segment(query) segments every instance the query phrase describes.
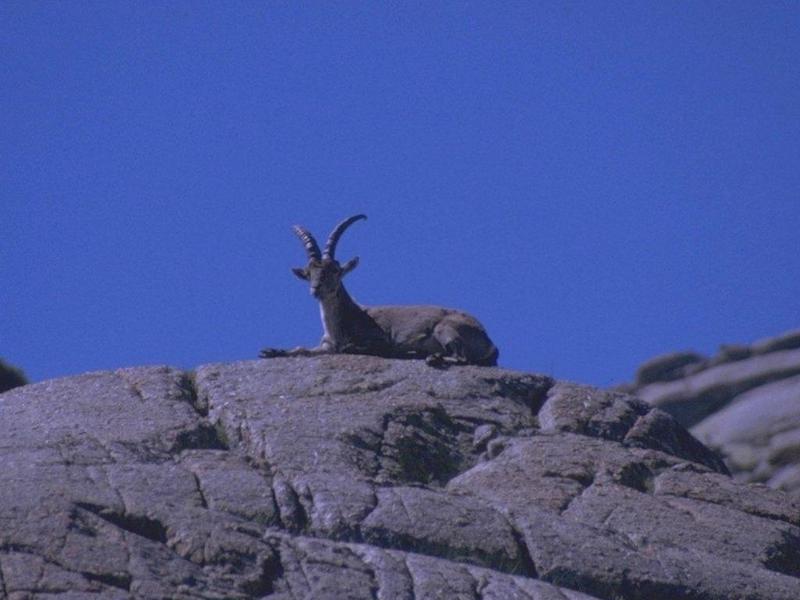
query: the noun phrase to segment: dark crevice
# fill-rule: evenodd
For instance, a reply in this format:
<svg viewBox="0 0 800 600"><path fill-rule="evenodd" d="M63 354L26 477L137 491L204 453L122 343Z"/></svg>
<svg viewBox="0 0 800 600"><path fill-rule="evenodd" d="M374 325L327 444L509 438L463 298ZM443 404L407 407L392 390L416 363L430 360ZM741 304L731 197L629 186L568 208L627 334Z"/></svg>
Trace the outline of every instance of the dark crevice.
<svg viewBox="0 0 800 600"><path fill-rule="evenodd" d="M418 598L415 581L410 567L408 563L408 556L403 556L403 560L402 563L409 580L411 590L412 598Z"/></svg>
<svg viewBox="0 0 800 600"><path fill-rule="evenodd" d="M299 568L299 571L302 575L305 581L305 583L310 592L311 593L306 596L303 598L313 598L314 586L311 579L308 575L306 568L306 562L305 562L308 557L306 553L302 552L297 552L297 564Z"/></svg>
<svg viewBox="0 0 800 600"><path fill-rule="evenodd" d="M132 577L129 573L95 573L83 571L76 571L85 579L130 592ZM46 565L50 565L62 570L70 572L74 572L72 566L49 558L40 554L40 550L25 545L12 543L0 546L0 551L11 553L25 554L40 560ZM0 598L5 598L10 597L6 585L2 566L0 563Z"/></svg>
<svg viewBox="0 0 800 600"><path fill-rule="evenodd" d="M339 439L358 451L356 463L360 470L378 486L388 482L412 485L442 487L453 478L472 468L480 459L485 446L500 435L519 436L529 436L534 434L534 430L523 423L507 428L497 421L460 415L450 415L442 406L409 409L398 409L384 414L378 427L370 427L340 434ZM483 426L490 428L490 432L481 438L476 446L476 429Z"/></svg>
<svg viewBox="0 0 800 600"><path fill-rule="evenodd" d="M131 586L132 578L130 574L124 573L115 574L109 573L98 574L87 572L81 572L81 574L85 579L123 590L129 592Z"/></svg>
<svg viewBox="0 0 800 600"><path fill-rule="evenodd" d="M362 526L370 517L379 506L379 499L375 488L373 488L372 499L372 505L369 509L360 519L355 528L352 541L355 543L366 543L362 531Z"/></svg>
<svg viewBox="0 0 800 600"><path fill-rule="evenodd" d="M484 579L478 578L471 574L470 575L472 586L472 591L473 597L477 600L483 600L483 591L488 583Z"/></svg>
<svg viewBox="0 0 800 600"><path fill-rule="evenodd" d="M199 478L196 473L192 472L192 473L200 499L202 507L207 509L209 508L207 500L203 491L201 482Z"/></svg>
<svg viewBox="0 0 800 600"><path fill-rule="evenodd" d="M279 551L275 548L268 557L259 556L260 566L258 574L253 578L248 579L240 585L241 591L252 597L262 597L275 593L275 582L284 577L284 571Z"/></svg>
<svg viewBox="0 0 800 600"><path fill-rule="evenodd" d="M593 478L591 481L585 483L576 479L570 478L584 486L579 493L570 498L568 502L559 510L559 514L562 515L569 510L574 503L579 499L590 489L594 482Z"/></svg>
<svg viewBox="0 0 800 600"><path fill-rule="evenodd" d="M794 577L800 577L800 535L790 531L781 532L782 540L780 544L768 549L769 556L764 562L764 566L769 570Z"/></svg>
<svg viewBox="0 0 800 600"><path fill-rule="evenodd" d="M298 533L302 538L319 540L330 542L361 544L384 550L453 561L462 565L479 567L511 575L539 579L538 572L522 536L512 525L510 528L518 549L518 556L513 559L503 552L486 553L479 548L472 550L454 547L446 543L439 543L381 528L374 528L365 536L358 530L351 536L332 536L328 533L310 530ZM291 538L291 534L276 531L277 536L286 536ZM413 578L409 569L408 574L413 586Z"/></svg>
<svg viewBox="0 0 800 600"><path fill-rule="evenodd" d="M537 577L533 562L521 537L515 534L519 553L518 557L512 558L502 551L487 552L480 548L469 548L453 546L446 542L436 542L410 534L400 532L385 528L375 527L362 536L364 541L352 540L353 541L393 551L398 551L443 559L467 565L472 565L518 576Z"/></svg>
<svg viewBox="0 0 800 600"><path fill-rule="evenodd" d="M191 449L220 450L228 450L230 449L221 429L218 427L206 422L202 422L192 429L183 431L178 434L171 449L171 453L176 453Z"/></svg>
<svg viewBox="0 0 800 600"><path fill-rule="evenodd" d="M229 444L221 424L213 424L208 421L208 402L200 398L196 382L196 374L192 371L182 373L178 384L183 393L184 400L194 409L201 418L201 422L194 428L179 433L171 450L173 452L179 452L190 449L207 449L230 450Z"/></svg>
<svg viewBox="0 0 800 600"><path fill-rule="evenodd" d="M261 540L264 534L262 529L258 528L258 529L255 528L258 523L246 522L245 524L241 524L233 526L233 531L249 537L256 540Z"/></svg>
<svg viewBox="0 0 800 600"><path fill-rule="evenodd" d="M548 471L544 471L544 477L553 477L565 479L576 482L577 483L584 487L584 491L595 482L596 476L595 472L568 472L564 473Z"/></svg>
<svg viewBox="0 0 800 600"><path fill-rule="evenodd" d="M452 478L461 472L466 459L459 449L458 438L463 432L442 407L432 407L421 410L399 411L385 415L382 427L382 438L378 454L381 474L386 475L388 480L394 480L403 483L417 483L443 486Z"/></svg>
<svg viewBox="0 0 800 600"><path fill-rule="evenodd" d="M377 574L373 566L366 562L366 561L359 557L360 561L366 568L366 570L369 574L371 581L370 591L370 595L372 600L379 600L379 596L380 586L378 580Z"/></svg>
<svg viewBox="0 0 800 600"><path fill-rule="evenodd" d="M471 431L476 426L485 425L492 425L496 427L502 427L500 420L495 420L485 417L474 417L467 415L454 414L450 417L453 422L465 431Z"/></svg>
<svg viewBox="0 0 800 600"><path fill-rule="evenodd" d="M272 491L274 503L277 509L279 523L287 530L293 532L299 532L307 529L309 522L309 518L305 508L300 501L297 493L288 481L282 478L273 479Z"/></svg>
<svg viewBox="0 0 800 600"><path fill-rule="evenodd" d="M67 526L68 530L84 536L93 538L97 536L97 532L90 524L84 515L74 512L70 516L72 517Z"/></svg>
<svg viewBox="0 0 800 600"><path fill-rule="evenodd" d="M538 579L538 572L526 544L523 536L509 519L509 523L512 535L517 545L520 558L517 568L513 568L508 572L514 575L519 575L531 578Z"/></svg>
<svg viewBox="0 0 800 600"><path fill-rule="evenodd" d="M110 508L89 503L79 502L75 505L92 513L111 524L116 526L136 535L164 544L167 542L167 532L166 528L160 521L141 515L134 515L125 513L121 513Z"/></svg>
<svg viewBox="0 0 800 600"><path fill-rule="evenodd" d="M549 377L519 376L510 376L508 377L492 377L484 378L485 382L490 384L495 395L515 401L522 401L531 411L532 415L536 416L547 398L548 393L555 384L555 380Z"/></svg>
<svg viewBox="0 0 800 600"><path fill-rule="evenodd" d="M180 388L184 392L186 400L201 417L208 417L208 404L205 399L201 400L199 394L196 382L196 374L192 371L182 373L179 383Z"/></svg>
<svg viewBox="0 0 800 600"><path fill-rule="evenodd" d="M26 554L34 556L39 556L40 550L33 546L11 542L0 544L0 552L11 553ZM45 557L44 558L45 562L52 562Z"/></svg>
<svg viewBox="0 0 800 600"><path fill-rule="evenodd" d="M0 560L0 598L8 598L9 596L6 586L4 573L2 565L2 560Z"/></svg>
<svg viewBox="0 0 800 600"><path fill-rule="evenodd" d="M390 415L384 415L380 433L371 428L366 428L344 433L339 436L342 441L358 451L356 457L356 463L360 470L365 473L368 477L373 478L377 477L381 469L383 438Z"/></svg>
<svg viewBox="0 0 800 600"><path fill-rule="evenodd" d="M614 473L612 477L615 482L621 485L640 492L649 494L653 494L655 489L655 480L656 476L645 464L639 463L630 463L623 466L618 472Z"/></svg>

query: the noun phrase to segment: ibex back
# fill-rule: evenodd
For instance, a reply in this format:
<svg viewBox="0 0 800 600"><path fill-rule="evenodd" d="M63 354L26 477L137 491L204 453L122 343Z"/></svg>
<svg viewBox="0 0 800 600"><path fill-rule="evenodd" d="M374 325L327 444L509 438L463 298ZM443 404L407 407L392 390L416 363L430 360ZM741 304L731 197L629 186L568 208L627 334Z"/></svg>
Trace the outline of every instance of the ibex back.
<svg viewBox="0 0 800 600"><path fill-rule="evenodd" d="M341 236L348 227L360 219L366 219L366 215L355 215L339 223L331 233L322 253L313 236L306 229L295 225L293 230L303 243L308 257L308 263L305 267L291 269L297 277L309 283L311 294L319 301L324 334L319 345L314 348L299 347L292 350L265 349L260 352L262 357L310 355L326 353L349 353L373 355L390 358L425 358L430 365L450 364L497 365L498 351L477 319L462 311L434 306L419 305L399 306L361 306L352 299L343 285L343 278L358 265L358 257L353 258L342 265L335 259L336 246Z"/></svg>

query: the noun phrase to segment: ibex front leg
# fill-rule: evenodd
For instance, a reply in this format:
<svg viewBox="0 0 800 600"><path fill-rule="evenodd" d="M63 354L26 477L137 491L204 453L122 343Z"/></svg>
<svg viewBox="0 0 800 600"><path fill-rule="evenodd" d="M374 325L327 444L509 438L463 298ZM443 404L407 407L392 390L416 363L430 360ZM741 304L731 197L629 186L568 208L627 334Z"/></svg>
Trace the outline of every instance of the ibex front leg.
<svg viewBox="0 0 800 600"><path fill-rule="evenodd" d="M293 357L291 356L313 356L323 353L314 348L309 349L307 348L297 347L299 348L289 349L265 348L259 352L259 358Z"/></svg>
<svg viewBox="0 0 800 600"><path fill-rule="evenodd" d="M291 349L263 348L260 352L258 357L262 358L291 357L302 356L314 356L333 353L333 348L330 343L324 340L319 346L312 348L298 347Z"/></svg>

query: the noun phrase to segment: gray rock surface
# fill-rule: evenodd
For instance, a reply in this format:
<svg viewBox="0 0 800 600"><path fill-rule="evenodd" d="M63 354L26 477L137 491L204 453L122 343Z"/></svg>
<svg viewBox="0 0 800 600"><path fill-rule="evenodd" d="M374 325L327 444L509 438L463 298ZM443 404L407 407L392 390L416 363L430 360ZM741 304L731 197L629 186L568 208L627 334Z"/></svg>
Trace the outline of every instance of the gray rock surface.
<svg viewBox="0 0 800 600"><path fill-rule="evenodd" d="M642 386L652 383L670 381L684 377L693 372L696 367L704 362L705 357L695 352L675 352L650 359L641 365L636 371L636 384Z"/></svg>
<svg viewBox="0 0 800 600"><path fill-rule="evenodd" d="M670 413L684 425L691 426L731 402L734 397L748 390L795 375L800 374L800 349L777 350L768 354L752 356L744 359L714 364L681 379L653 383L641 387L636 390L637 395L645 401Z"/></svg>
<svg viewBox="0 0 800 600"><path fill-rule="evenodd" d="M724 346L716 356L709 358L680 359L689 356L698 357L690 353L671 354L649 360L638 371L636 383L626 388L653 406L657 406L671 414L700 440L720 454L736 477L745 481L762 482L772 487L800 493L800 331L795 330L745 346Z"/></svg>
<svg viewBox="0 0 800 600"><path fill-rule="evenodd" d="M0 598L154 598L401 599L430 598L567 600L614 599L795 599L800 597L800 502L782 492L732 481L721 461L667 415L630 396L494 368L464 367L436 370L420 362L347 355L206 365L191 373L160 366L81 375L17 388L0 395Z"/></svg>
<svg viewBox="0 0 800 600"><path fill-rule="evenodd" d="M755 388L740 395L731 403L702 421L693 428L695 435L724 454L732 471L745 476L747 480L764 482L773 487L800 491L800 376L794 376Z"/></svg>

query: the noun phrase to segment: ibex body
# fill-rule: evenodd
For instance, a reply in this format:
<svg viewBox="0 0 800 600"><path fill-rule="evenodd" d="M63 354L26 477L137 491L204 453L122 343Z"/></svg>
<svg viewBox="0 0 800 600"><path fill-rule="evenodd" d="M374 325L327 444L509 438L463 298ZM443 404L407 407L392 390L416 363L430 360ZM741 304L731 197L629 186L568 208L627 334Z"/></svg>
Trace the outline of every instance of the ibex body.
<svg viewBox="0 0 800 600"><path fill-rule="evenodd" d="M312 348L296 348L292 350L265 349L261 352L262 357L343 353L367 354L393 358L424 358L431 364L449 363L485 365L492 366L497 364L498 351L479 322L469 314L457 310L433 306L361 306L350 297L342 282L343 277L357 266L359 258L354 258L341 265L335 258L335 249L340 237L351 224L367 217L356 215L341 222L332 232L322 253L313 236L301 226L295 226L294 231L304 244L309 261L306 267L292 269L296 276L309 283L311 294L319 301L324 334L318 347Z"/></svg>

